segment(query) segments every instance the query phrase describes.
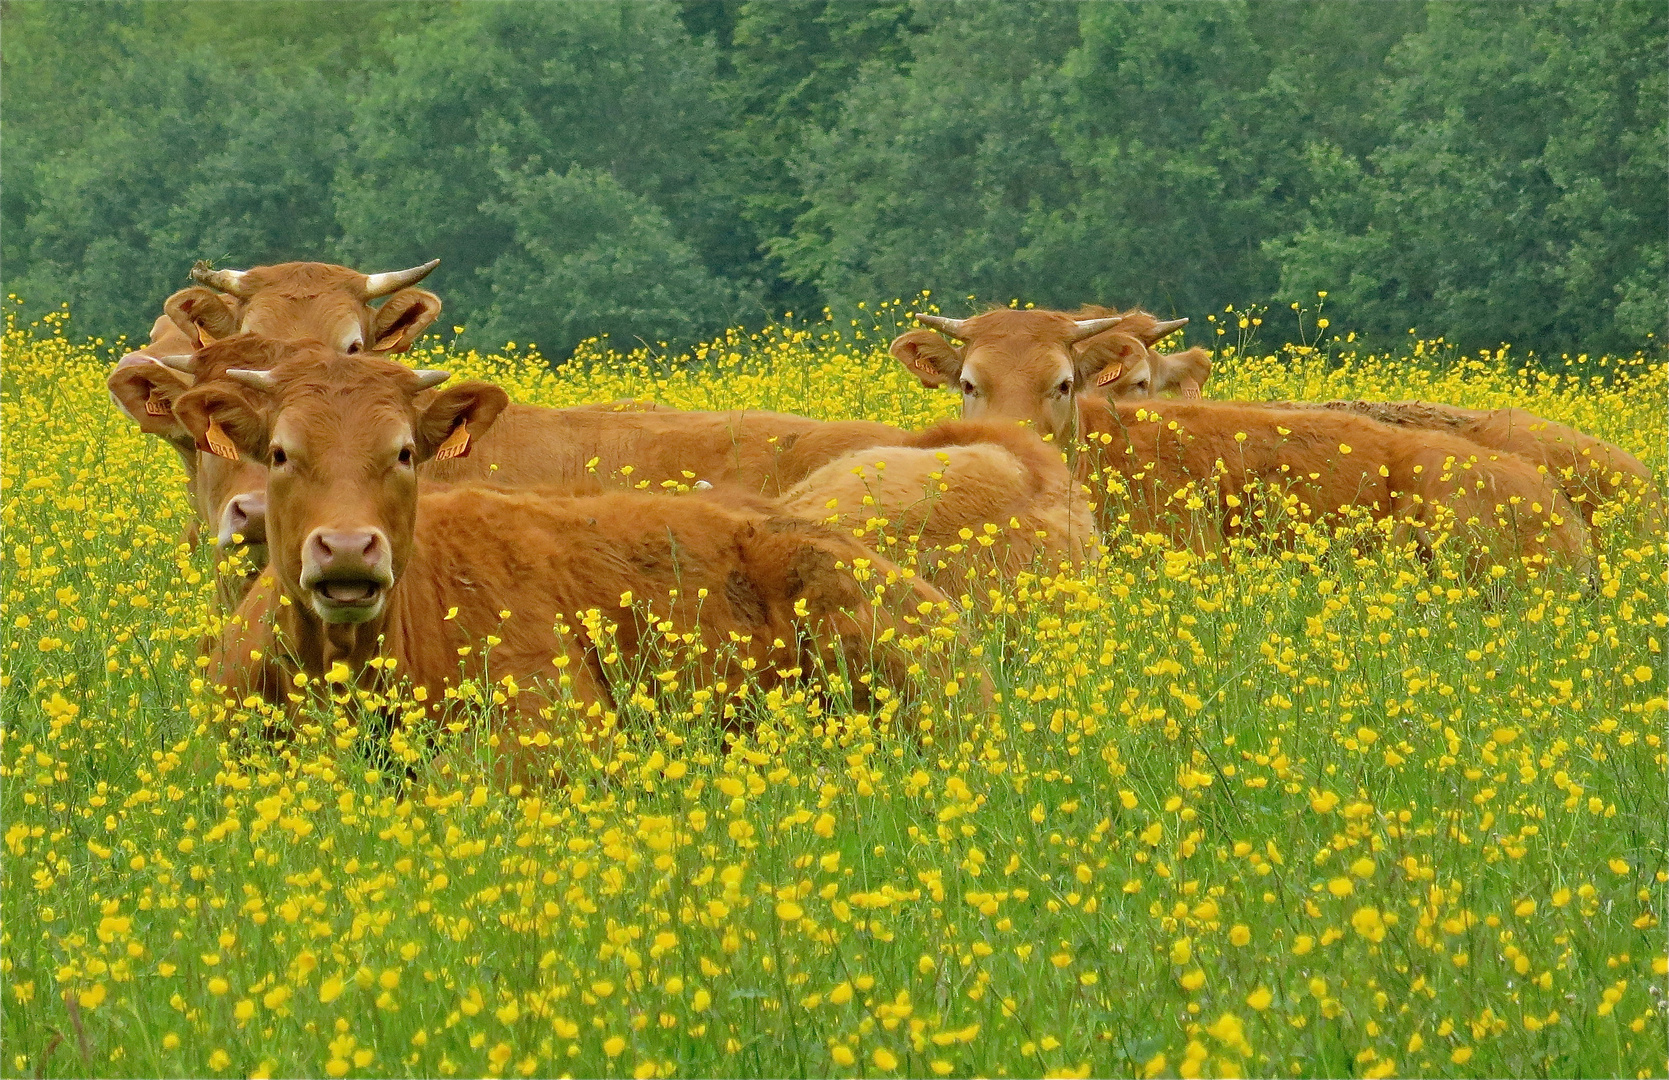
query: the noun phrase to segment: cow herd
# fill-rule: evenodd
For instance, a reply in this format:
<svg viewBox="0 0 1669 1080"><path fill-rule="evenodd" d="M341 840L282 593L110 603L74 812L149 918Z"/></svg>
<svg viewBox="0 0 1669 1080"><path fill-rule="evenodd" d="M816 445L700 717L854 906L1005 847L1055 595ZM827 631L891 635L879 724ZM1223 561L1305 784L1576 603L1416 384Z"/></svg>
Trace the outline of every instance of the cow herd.
<svg viewBox="0 0 1669 1080"><path fill-rule="evenodd" d="M657 685L690 680L721 723L737 723L742 698L815 682L933 740L991 700L977 649L963 648L965 609L1027 567L1080 565L1114 525L1209 553L1254 532L1280 542L1276 518L1326 524L1367 515L1385 540L1434 557L1454 547L1462 572L1500 578L1555 564L1586 574L1610 506L1626 491L1655 492L1644 466L1619 448L1515 409L1476 411L1422 403L1223 403L1200 400L1212 367L1204 350L1162 354L1156 346L1186 321L1091 306L1075 312L1001 309L961 320L925 315L890 350L923 384L960 393L963 417L915 433L868 420L824 421L762 411L689 412L634 400L555 410L511 402L503 389L395 363L441 312L439 297L416 286L437 264L371 276L319 262L192 272L198 285L170 296L146 346L122 358L107 380L112 397L129 418L179 451L201 531L257 571L221 579L227 630L208 646L211 672L235 701L264 700L269 717L292 714L314 688L344 682L404 698L443 723L465 714L472 679L504 688L497 729L483 733L499 776L521 783L562 774L568 754L605 730L620 695L644 684L619 673L663 666Z"/></svg>

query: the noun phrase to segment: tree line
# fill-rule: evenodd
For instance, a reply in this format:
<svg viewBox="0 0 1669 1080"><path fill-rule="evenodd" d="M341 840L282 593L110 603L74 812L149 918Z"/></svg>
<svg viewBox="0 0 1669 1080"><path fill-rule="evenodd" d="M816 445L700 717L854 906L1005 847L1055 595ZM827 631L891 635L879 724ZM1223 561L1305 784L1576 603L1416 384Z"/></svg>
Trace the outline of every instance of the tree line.
<svg viewBox="0 0 1669 1080"><path fill-rule="evenodd" d="M1471 347L1509 342L1545 353L1640 349L1660 336L1669 294L1666 69L1669 11L1660 0L1135 3L941 0L456 3L7 2L3 14L1 245L5 286L35 312L67 301L84 333L141 335L198 258L238 267L304 257L384 271L442 257L435 287L473 344L532 343L558 357L589 335L681 345L725 327L931 290L951 313L1013 298L1059 307L1094 301L1198 318L1229 305L1310 303L1325 289L1333 325L1383 337L1416 329Z"/></svg>

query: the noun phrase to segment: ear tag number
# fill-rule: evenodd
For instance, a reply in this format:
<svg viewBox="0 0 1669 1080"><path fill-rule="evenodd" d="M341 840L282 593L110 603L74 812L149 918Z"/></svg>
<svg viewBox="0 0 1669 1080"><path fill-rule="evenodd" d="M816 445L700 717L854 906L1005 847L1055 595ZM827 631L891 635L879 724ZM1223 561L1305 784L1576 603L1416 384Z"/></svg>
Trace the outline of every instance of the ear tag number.
<svg viewBox="0 0 1669 1080"><path fill-rule="evenodd" d="M1197 400L1201 398L1201 389L1198 383L1191 379L1183 381L1182 386L1183 397L1190 400Z"/></svg>
<svg viewBox="0 0 1669 1080"><path fill-rule="evenodd" d="M158 399L158 391L153 391L147 398L145 404L145 410L148 415L155 416L160 416L167 415L169 411Z"/></svg>
<svg viewBox="0 0 1669 1080"><path fill-rule="evenodd" d="M233 461L239 460L239 455L235 447L217 420L211 420L206 431L204 440L210 453Z"/></svg>
<svg viewBox="0 0 1669 1080"><path fill-rule="evenodd" d="M470 446L470 436L467 430L467 421L459 424L437 450L433 456L435 460L439 461L468 455Z"/></svg>
<svg viewBox="0 0 1669 1080"><path fill-rule="evenodd" d="M1096 378L1095 385L1104 386L1118 379L1124 371L1122 363L1115 362L1103 370Z"/></svg>
<svg viewBox="0 0 1669 1080"><path fill-rule="evenodd" d="M940 373L937 368L930 360L920 357L916 357L911 362L911 366L922 374L930 376L936 376Z"/></svg>

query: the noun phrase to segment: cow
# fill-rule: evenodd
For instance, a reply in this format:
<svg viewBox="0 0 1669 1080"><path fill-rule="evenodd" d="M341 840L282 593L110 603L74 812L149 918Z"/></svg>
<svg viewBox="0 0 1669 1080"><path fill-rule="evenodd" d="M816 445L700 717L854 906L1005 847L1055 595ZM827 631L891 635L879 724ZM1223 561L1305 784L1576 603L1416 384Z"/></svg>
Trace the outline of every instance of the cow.
<svg viewBox="0 0 1669 1080"><path fill-rule="evenodd" d="M1162 532L1178 542L1208 545L1245 532L1255 524L1255 512L1239 506L1253 490L1296 499L1308 514L1333 520L1355 509L1392 524L1393 536L1431 554L1448 530L1463 532L1470 570L1517 563L1519 557L1589 569L1589 537L1579 515L1559 489L1522 459L1489 451L1454 435L1396 428L1342 412L1267 409L1257 405L1176 401L1160 405L1110 401L1091 392L1100 358L1087 358L1074 346L1116 325L1118 317L1077 320L1061 312L1003 310L939 327L964 341L964 347L927 353L940 386L953 382L962 390L964 415L1027 420L1048 436L1083 449L1076 457L1077 476L1090 483L1103 525L1124 524L1133 530ZM1169 497L1190 482L1201 488L1204 522L1180 512Z"/></svg>
<svg viewBox="0 0 1669 1080"><path fill-rule="evenodd" d="M465 432L485 433L509 404L503 389L480 382L439 389L447 373L411 370L373 354L344 355L317 343L293 343L266 369L232 369L185 392L173 405L176 416L207 453L231 451L267 466L269 568L244 603L211 667L236 701L257 693L283 709L297 674L395 693L395 677L422 691L441 721L463 678L485 677L510 687L495 774L521 784L560 776L562 757L602 733L615 698L608 668L651 658L657 648L683 647L708 689L734 695L820 672L825 686L871 691L882 712L919 725L927 737L956 710L924 701L915 714L897 712L918 671L943 695L990 693L983 670L959 671L938 629L955 618L944 595L835 530L787 517L739 511L699 497L668 498L630 491L584 496L461 485L424 492L416 467L458 445ZM254 657L244 647L253 639L265 645Z"/></svg>
<svg viewBox="0 0 1669 1080"><path fill-rule="evenodd" d="M1631 492L1645 512L1642 523L1649 532L1661 532L1664 513L1661 492L1649 469L1626 450L1573 428L1513 407L1483 410L1423 402L1380 402L1340 400L1316 403L1278 402L1272 407L1284 409L1319 409L1357 414L1394 427L1450 433L1498 453L1511 454L1544 468L1579 510L1596 535L1602 531L1609 509Z"/></svg>
<svg viewBox="0 0 1669 1080"><path fill-rule="evenodd" d="M368 275L339 265L313 262L292 262L243 270L213 269L200 262L190 273L198 285L175 293L165 302L165 313L198 348L242 331L279 339L314 338L346 354L362 351L405 352L440 314L441 302L434 294L414 287L439 265L438 259L405 270ZM370 301L385 298L380 307L370 307Z"/></svg>
<svg viewBox="0 0 1669 1080"><path fill-rule="evenodd" d="M191 485L197 488L199 458L192 444L165 413L157 412L170 393L188 387L191 379L175 379L154 371L166 359L186 356L212 342L242 332L337 342L344 352L366 348L366 342L386 351L406 351L441 312L442 304L435 294L414 287L440 263L435 260L397 272L366 274L330 263L294 262L245 270L213 269L201 261L190 272L197 285L176 292L164 302L164 314L155 320L148 343L120 357L108 380L113 401L145 431L163 438L178 453ZM244 495L245 509L257 513L243 522L251 532L259 529L257 484L230 491L220 506L225 508L236 495ZM202 523L218 523L219 544L229 535L218 507L213 516L192 520L183 539L195 547ZM127 373L136 368L145 373L135 380ZM385 299L380 307L370 307L371 300Z"/></svg>
<svg viewBox="0 0 1669 1080"><path fill-rule="evenodd" d="M423 465L423 476L441 482L487 481L518 487L575 483L598 477L622 486L659 490L689 488L697 478L775 496L832 458L855 448L897 441L907 433L890 425L865 421L824 422L789 414L747 411L716 413L679 411L630 401L565 409L510 404L487 433L473 433L457 455ZM198 521L211 528L221 549L229 553L241 543L245 575L221 579L227 598L238 597L264 562L265 473L260 463L202 452L172 412L172 403L198 380L214 380L229 368L266 368L287 352L291 343L244 334L211 344L190 356L118 367L107 380L111 393L142 429L167 440L185 458Z"/></svg>
<svg viewBox="0 0 1669 1080"><path fill-rule="evenodd" d="M1088 304L1073 314L997 308L979 317L995 355L982 355L970 366L963 364L963 352L934 330L911 330L894 339L889 351L928 387L944 386L949 372L968 372L977 391L979 370L987 365L1024 371L1025 375L1010 375L1058 391L1065 380L1091 379L1096 392L1111 399L1138 399L1173 394L1196 400L1212 371L1208 352L1198 347L1174 354L1160 354L1153 345L1188 323L1189 319L1160 320L1140 308L1124 311ZM1064 358L1026 350L1016 338L1022 339L1039 323L1038 315L1057 315L1085 329L1075 342L1070 365L1061 363ZM955 334L954 328L973 322L920 314L913 316L941 332Z"/></svg>
<svg viewBox="0 0 1669 1080"><path fill-rule="evenodd" d="M848 453L819 468L784 494L778 505L783 512L840 526L895 561L909 561L941 590L968 603L990 600L992 591L1027 567L1046 569L1081 564L1097 540L1093 517L1058 448L1008 421L944 421L895 445L878 446Z"/></svg>

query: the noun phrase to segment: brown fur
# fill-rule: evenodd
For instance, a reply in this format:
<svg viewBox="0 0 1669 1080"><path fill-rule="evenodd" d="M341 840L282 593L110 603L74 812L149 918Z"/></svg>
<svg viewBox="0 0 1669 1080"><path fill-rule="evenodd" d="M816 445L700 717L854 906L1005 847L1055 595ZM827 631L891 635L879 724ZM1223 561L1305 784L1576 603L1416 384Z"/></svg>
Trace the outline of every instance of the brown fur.
<svg viewBox="0 0 1669 1080"><path fill-rule="evenodd" d="M935 682L956 677L948 656L908 648L902 638L923 632L918 605L945 601L930 585L909 580L851 539L803 521L733 510L704 499L663 499L630 492L581 497L463 486L421 495L411 469L383 463L404 438L423 459L461 422L487 431L505 397L496 387L468 383L419 400L410 371L374 357L340 357L304 344L273 368L281 384L272 394L229 395L218 385L197 386L176 405L179 417L199 439L214 419L249 457L265 459L269 439L287 448L288 462L268 475L272 564L244 605L212 667L235 696L271 691L292 668L320 677L340 660L366 685L383 677L368 661L378 656L397 658L397 670L439 703L458 678L460 648L472 648L466 674L483 673L482 643L489 633L502 639L489 654L493 680L510 676L528 690L509 699L508 774L521 781L548 775L553 761L538 748L554 738L575 743L600 729L599 714L612 700L601 657L615 651L629 663L663 640L656 620L699 635L701 678L736 689L750 676L768 689L795 667L808 673L845 664L855 680L903 690L918 660ZM316 529L375 528L386 536L394 573L378 614L356 624L325 622L315 610L316 594L303 585L304 548ZM617 625L613 641L592 641L581 625L592 608ZM248 649L275 633L285 644L252 661ZM852 568L868 563L867 584ZM639 607L621 606L627 591ZM883 603L870 603L879 584Z"/></svg>
<svg viewBox="0 0 1669 1080"><path fill-rule="evenodd" d="M1198 396L1198 387L1210 373L1209 359L1201 349L1165 358L1151 349L1160 333L1155 316L1136 308L1126 312L1088 305L1075 313L1048 310L996 308L964 321L960 335L964 344L959 348L932 330L914 330L898 336L889 349L926 387L949 387L963 394L963 418L1010 417L1034 421L1040 430L1064 439L1075 419L1073 400L1080 393L1093 392L1115 398L1147 398L1172 389ZM1080 343L1072 344L1078 320L1121 315L1123 322Z"/></svg>
<svg viewBox="0 0 1669 1080"><path fill-rule="evenodd" d="M1590 527L1597 527L1596 513L1628 491L1634 491L1648 509L1646 528L1661 531L1664 512L1660 491L1649 470L1638 459L1621 448L1580 431L1515 408L1481 410L1423 402L1373 402L1357 400L1316 403L1281 402L1275 408L1322 409L1355 413L1385 424L1412 429L1448 432L1499 453L1512 454L1546 470L1580 511Z"/></svg>
<svg viewBox="0 0 1669 1080"><path fill-rule="evenodd" d="M786 493L780 504L785 512L838 525L888 554L915 548L917 565L935 585L954 595L970 588L980 600L985 577L1009 580L1040 557L1079 564L1095 538L1093 518L1059 452L1033 433L1007 421L946 421L898 444L851 452L823 466ZM984 528L988 523L998 527L994 535Z"/></svg>
<svg viewBox="0 0 1669 1080"><path fill-rule="evenodd" d="M1252 508L1231 506L1228 496L1240 497L1252 485L1296 496L1305 515L1327 520L1352 507L1367 511L1374 519L1394 521L1393 537L1413 540L1428 551L1439 543L1449 513L1473 571L1492 564L1514 565L1521 556L1589 569L1588 530L1561 491L1526 462L1511 455L1492 454L1466 440L1446 434L1389 427L1360 416L1327 411L1283 410L1232 403L1169 403L1145 406L1081 398L1080 433L1091 449L1079 458L1080 476L1099 475L1092 487L1109 519L1128 513L1132 530L1161 532L1181 541L1219 538L1246 531ZM1190 520L1166 498L1190 480L1203 487L1210 517L1203 522ZM1126 496L1108 493L1109 477L1124 481Z"/></svg>
<svg viewBox="0 0 1669 1080"><path fill-rule="evenodd" d="M450 483L485 481L517 487L577 483L588 479L653 491L692 485L698 479L776 495L827 461L854 448L899 441L906 433L890 425L861 421L824 422L787 414L742 411L723 413L681 412L646 402L628 400L563 410L511 404L488 431L473 432L469 455L422 466L424 477ZM202 451L172 413L172 403L192 387L193 379L145 358L119 364L108 380L112 397L143 429L170 441L186 466L200 523L226 541L227 508L233 499L264 490L265 468L246 459L233 462ZM198 351L194 356L199 385L219 380L228 368L266 370L293 344L242 333ZM247 560L258 569L263 553L252 549ZM145 411L147 399L165 412L154 416Z"/></svg>
<svg viewBox="0 0 1669 1080"><path fill-rule="evenodd" d="M165 303L165 313L197 348L244 331L276 339L315 339L342 351L372 351L405 352L441 312L441 302L435 294L414 287L396 291L374 309L366 298L367 275L348 268L326 263L292 262L246 270L243 281L252 295L239 299L199 285L174 293Z"/></svg>

